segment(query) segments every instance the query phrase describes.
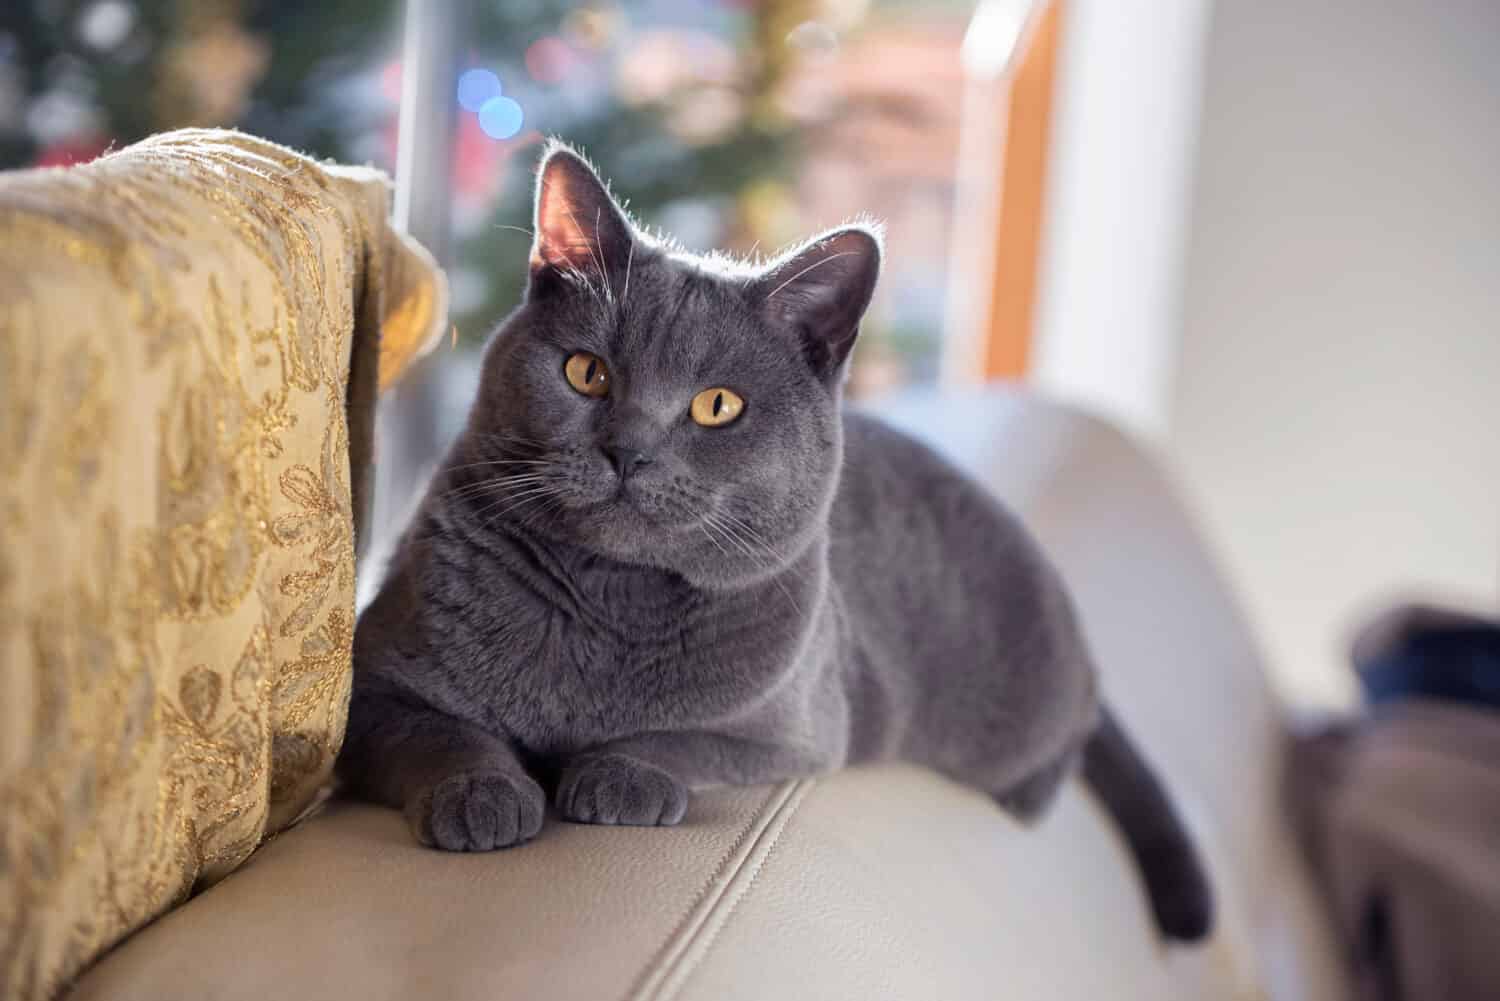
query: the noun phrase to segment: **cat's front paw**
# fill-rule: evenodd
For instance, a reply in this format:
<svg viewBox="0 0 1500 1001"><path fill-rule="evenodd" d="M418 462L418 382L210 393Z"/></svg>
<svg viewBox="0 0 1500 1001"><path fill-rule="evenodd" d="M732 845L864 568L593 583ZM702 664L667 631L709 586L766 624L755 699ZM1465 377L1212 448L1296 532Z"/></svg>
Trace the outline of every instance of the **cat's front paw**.
<svg viewBox="0 0 1500 1001"><path fill-rule="evenodd" d="M563 817L576 822L611 825L668 826L681 822L688 800L688 789L669 773L653 765L622 754L603 753L585 757L569 765L564 771L557 789L556 804Z"/></svg>
<svg viewBox="0 0 1500 1001"><path fill-rule="evenodd" d="M529 777L496 770L459 773L445 778L407 805L406 816L418 841L429 847L452 851L487 851L511 846L534 837L540 830L545 812L546 797L540 786Z"/></svg>

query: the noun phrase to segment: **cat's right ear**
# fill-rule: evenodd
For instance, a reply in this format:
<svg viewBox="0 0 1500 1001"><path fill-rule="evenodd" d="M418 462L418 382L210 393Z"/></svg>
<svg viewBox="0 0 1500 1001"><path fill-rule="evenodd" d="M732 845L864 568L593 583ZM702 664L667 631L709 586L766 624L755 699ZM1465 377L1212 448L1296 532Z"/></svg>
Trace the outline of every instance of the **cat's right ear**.
<svg viewBox="0 0 1500 1001"><path fill-rule="evenodd" d="M550 146L539 168L535 202L534 237L530 258L531 283L534 289L551 287L560 280L583 281L601 293L612 288L613 277L627 269L634 235L628 222L593 169L575 152L561 143Z"/></svg>

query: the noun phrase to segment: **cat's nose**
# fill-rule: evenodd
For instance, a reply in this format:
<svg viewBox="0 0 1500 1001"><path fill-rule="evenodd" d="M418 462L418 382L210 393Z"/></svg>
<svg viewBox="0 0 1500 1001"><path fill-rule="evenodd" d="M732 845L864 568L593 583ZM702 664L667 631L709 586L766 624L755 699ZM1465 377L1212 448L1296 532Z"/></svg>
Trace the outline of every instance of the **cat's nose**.
<svg viewBox="0 0 1500 1001"><path fill-rule="evenodd" d="M603 445L602 450L610 461L618 476L623 479L629 476L641 466L649 464L652 460L650 456L643 452L627 447L612 445Z"/></svg>

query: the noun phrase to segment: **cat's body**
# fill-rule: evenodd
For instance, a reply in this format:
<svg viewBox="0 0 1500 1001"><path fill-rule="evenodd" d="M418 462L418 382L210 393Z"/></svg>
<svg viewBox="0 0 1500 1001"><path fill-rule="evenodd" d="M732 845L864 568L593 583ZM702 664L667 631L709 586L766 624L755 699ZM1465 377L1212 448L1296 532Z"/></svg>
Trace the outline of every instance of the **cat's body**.
<svg viewBox="0 0 1500 1001"><path fill-rule="evenodd" d="M1130 837L1164 930L1185 939L1205 933L1211 914L1207 882L1167 798L1097 700L1095 674L1060 581L1024 528L986 492L919 444L869 418L842 414L838 382L878 267L878 244L863 230L843 230L758 274L726 273L640 241L581 162L563 151L545 165L529 300L492 341L471 422L443 464L355 638L356 683L341 773L355 792L405 809L420 840L453 850L499 848L537 833L547 784L564 818L601 823L677 823L695 786L768 782L872 760L901 759L927 765L988 792L1023 818L1041 809L1077 760ZM710 414L695 393L714 393Z"/></svg>
<svg viewBox="0 0 1500 1001"><path fill-rule="evenodd" d="M510 736L522 758L543 770L572 755L628 738L664 745L721 746L723 760L701 781L749 783L824 771L863 761L896 757L932 766L976 786L1004 795L1078 748L1096 724L1093 674L1056 579L1023 529L983 491L920 445L866 416L845 418L846 463L830 513L831 530L780 572L742 587L718 592L696 588L670 572L613 561L493 518L493 497L462 494L473 475L440 476L377 601L361 622L356 656L364 683L384 675L452 717ZM933 564L930 552L950 549L951 562ZM465 466L462 444L449 466Z"/></svg>

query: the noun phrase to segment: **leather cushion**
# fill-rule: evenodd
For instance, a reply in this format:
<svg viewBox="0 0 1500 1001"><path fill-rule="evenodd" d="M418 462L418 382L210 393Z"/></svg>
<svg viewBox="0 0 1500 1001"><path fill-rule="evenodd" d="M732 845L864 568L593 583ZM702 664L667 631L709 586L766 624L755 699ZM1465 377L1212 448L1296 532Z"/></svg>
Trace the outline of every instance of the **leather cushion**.
<svg viewBox="0 0 1500 1001"><path fill-rule="evenodd" d="M983 796L913 768L888 766L766 788L717 791L697 797L683 826L666 829L587 827L550 820L537 841L499 854L451 855L416 846L396 811L345 802L276 839L227 881L141 932L82 981L72 1001L254 1001L270 996L311 1000L444 998L450 1001L651 999L884 998L1239 997L1232 965L1216 947L1163 961L1130 860L1092 801L1071 785L1038 830L1028 830L1007 819Z"/></svg>

